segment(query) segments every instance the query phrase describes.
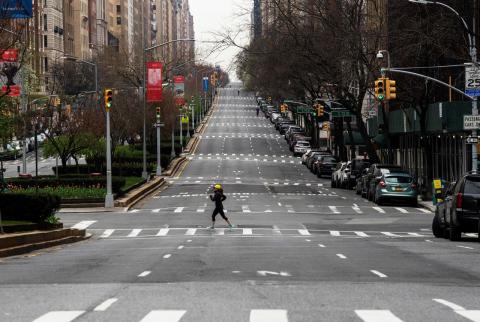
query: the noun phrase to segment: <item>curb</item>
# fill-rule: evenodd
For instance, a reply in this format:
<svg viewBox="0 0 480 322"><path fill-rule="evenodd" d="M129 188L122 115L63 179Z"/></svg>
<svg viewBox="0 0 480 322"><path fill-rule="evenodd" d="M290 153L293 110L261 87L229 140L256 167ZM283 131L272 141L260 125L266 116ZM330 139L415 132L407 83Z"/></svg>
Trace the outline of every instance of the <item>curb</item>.
<svg viewBox="0 0 480 322"><path fill-rule="evenodd" d="M87 234L85 230L72 229L68 228L69 229L64 229L42 232L37 231L19 234L13 234L10 236L0 237L2 248L0 248L0 258L24 254L37 250L60 245L72 243L88 239L93 235Z"/></svg>
<svg viewBox="0 0 480 322"><path fill-rule="evenodd" d="M162 177L155 177L154 179L135 189L130 192L125 196L115 201L115 206L117 207L130 208L150 194L165 183L165 179Z"/></svg>
<svg viewBox="0 0 480 322"><path fill-rule="evenodd" d="M187 161L186 157L182 156L180 157L175 159L170 163L170 167L163 173L165 176L174 176L178 171L181 166Z"/></svg>

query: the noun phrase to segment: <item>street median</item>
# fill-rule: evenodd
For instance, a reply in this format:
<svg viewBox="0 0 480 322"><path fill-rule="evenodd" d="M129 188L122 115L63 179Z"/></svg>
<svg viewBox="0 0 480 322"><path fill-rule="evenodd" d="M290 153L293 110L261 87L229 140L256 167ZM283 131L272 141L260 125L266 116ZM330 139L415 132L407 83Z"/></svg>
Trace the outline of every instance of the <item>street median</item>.
<svg viewBox="0 0 480 322"><path fill-rule="evenodd" d="M0 235L0 257L6 257L24 254L37 250L60 245L81 241L90 238L91 235L87 234L85 230L72 229L59 229L48 231L37 231Z"/></svg>
<svg viewBox="0 0 480 322"><path fill-rule="evenodd" d="M126 207L130 208L137 203L150 194L165 183L165 179L162 177L155 177L155 178L133 190L128 193L123 197L115 200L115 207Z"/></svg>

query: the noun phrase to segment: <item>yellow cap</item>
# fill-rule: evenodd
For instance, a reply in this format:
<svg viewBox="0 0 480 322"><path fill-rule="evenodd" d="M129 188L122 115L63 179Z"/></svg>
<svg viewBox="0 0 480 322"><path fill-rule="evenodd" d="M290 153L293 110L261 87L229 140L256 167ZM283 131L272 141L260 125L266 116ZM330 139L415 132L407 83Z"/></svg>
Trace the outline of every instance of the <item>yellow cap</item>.
<svg viewBox="0 0 480 322"><path fill-rule="evenodd" d="M216 189L222 189L222 186L219 184L215 184L214 187Z"/></svg>

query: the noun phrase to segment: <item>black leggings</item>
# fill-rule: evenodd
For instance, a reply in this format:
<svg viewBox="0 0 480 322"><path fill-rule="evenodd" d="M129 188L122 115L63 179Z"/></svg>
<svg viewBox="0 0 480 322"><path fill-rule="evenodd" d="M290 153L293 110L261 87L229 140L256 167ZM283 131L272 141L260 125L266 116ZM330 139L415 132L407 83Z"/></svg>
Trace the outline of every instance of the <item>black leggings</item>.
<svg viewBox="0 0 480 322"><path fill-rule="evenodd" d="M215 218L219 213L221 216L224 220L228 220L228 218L226 217L222 208L215 208L212 214L212 222L215 222Z"/></svg>

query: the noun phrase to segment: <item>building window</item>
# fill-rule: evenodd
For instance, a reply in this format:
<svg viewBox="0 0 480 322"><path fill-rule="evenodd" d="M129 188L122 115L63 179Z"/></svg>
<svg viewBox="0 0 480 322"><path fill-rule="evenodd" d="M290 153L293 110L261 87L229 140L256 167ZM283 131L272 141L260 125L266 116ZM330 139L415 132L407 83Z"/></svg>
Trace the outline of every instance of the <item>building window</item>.
<svg viewBox="0 0 480 322"><path fill-rule="evenodd" d="M43 23L44 31L48 31L47 20L47 14L44 14L43 17Z"/></svg>
<svg viewBox="0 0 480 322"><path fill-rule="evenodd" d="M116 20L117 24L117 25L121 25L121 17L117 17L116 19L117 21Z"/></svg>
<svg viewBox="0 0 480 322"><path fill-rule="evenodd" d="M48 39L47 35L44 35L44 48L48 47Z"/></svg>
<svg viewBox="0 0 480 322"><path fill-rule="evenodd" d="M121 5L116 5L116 10L117 14L120 14L121 12Z"/></svg>
<svg viewBox="0 0 480 322"><path fill-rule="evenodd" d="M44 70L47 71L48 71L49 68L48 63L48 57L44 57Z"/></svg>

